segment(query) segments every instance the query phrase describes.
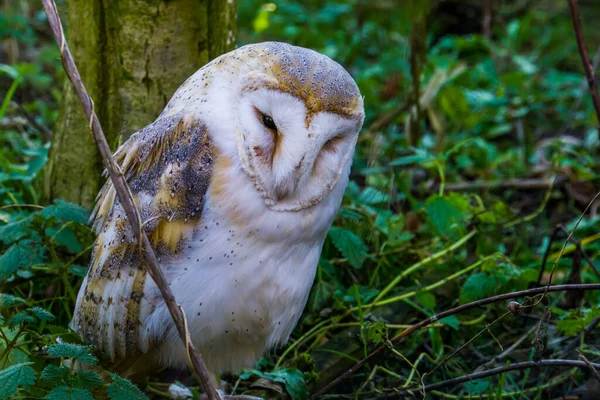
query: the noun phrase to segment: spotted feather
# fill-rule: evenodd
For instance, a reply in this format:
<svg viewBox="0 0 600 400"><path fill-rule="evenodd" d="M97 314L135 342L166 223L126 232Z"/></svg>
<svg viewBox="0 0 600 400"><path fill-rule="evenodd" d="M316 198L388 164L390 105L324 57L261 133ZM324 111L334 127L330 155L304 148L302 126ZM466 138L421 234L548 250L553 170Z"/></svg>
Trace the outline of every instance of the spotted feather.
<svg viewBox="0 0 600 400"><path fill-rule="evenodd" d="M213 146L209 139L206 128L200 123L182 115L174 115L161 118L132 136L114 155L130 187L139 211L144 230L150 239L160 261L167 261L177 256L199 222L213 168ZM139 248L113 186L109 179L99 194L96 206L92 214L92 225L98 236L94 246L91 263L78 298L74 317L71 326L85 339L105 353L113 366L123 365L123 361L148 350L151 344L140 329L145 319L151 315L159 298L152 281L140 264Z"/></svg>

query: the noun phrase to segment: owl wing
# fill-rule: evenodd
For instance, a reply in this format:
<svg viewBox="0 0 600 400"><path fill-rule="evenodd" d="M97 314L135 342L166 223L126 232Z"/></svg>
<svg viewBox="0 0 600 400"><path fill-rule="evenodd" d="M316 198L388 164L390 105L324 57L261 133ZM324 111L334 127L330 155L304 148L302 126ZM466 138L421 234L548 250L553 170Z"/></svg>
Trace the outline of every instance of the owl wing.
<svg viewBox="0 0 600 400"><path fill-rule="evenodd" d="M140 214L142 225L161 263L177 257L199 221L213 168L213 148L204 125L188 117L176 116L161 118L133 135L114 155L129 185ZM97 236L89 268L79 293L71 327L84 338L106 354L114 366L147 351L151 345L147 332L140 332L143 322L153 311L156 304L160 300L146 271L140 264L139 248L111 181L109 179L100 192L91 219Z"/></svg>

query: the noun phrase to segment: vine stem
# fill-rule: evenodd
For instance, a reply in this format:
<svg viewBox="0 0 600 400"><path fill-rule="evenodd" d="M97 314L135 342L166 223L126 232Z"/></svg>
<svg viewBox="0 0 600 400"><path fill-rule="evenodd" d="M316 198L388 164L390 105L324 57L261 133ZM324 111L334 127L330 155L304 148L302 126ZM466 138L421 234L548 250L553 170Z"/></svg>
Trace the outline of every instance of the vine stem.
<svg viewBox="0 0 600 400"><path fill-rule="evenodd" d="M185 326L185 317L182 310L178 305L160 266L153 249L141 225L139 214L128 186L118 165L114 160L110 149L97 116L94 110L94 103L86 90L67 43L56 5L54 0L41 0L55 38L60 49L61 61L67 76L73 85L89 122L89 128L99 151L114 187L119 201L123 207L134 235L140 244L140 253L149 274L156 284L170 312L179 334L186 347L194 376L201 384L209 400L216 400L222 398L210 382L208 370L199 352L195 347Z"/></svg>
<svg viewBox="0 0 600 400"><path fill-rule="evenodd" d="M445 311L435 315L420 322L401 332L390 340L392 343L396 342L417 330L438 321L451 315L457 314L463 311L474 308L479 307L499 301L554 292L580 290L600 290L600 284L566 284L562 285L546 286L502 294L483 299L462 305ZM324 394L339 383L344 379L357 371L368 362L387 348L384 344L376 349L352 367L327 384L311 396L313 399Z"/></svg>

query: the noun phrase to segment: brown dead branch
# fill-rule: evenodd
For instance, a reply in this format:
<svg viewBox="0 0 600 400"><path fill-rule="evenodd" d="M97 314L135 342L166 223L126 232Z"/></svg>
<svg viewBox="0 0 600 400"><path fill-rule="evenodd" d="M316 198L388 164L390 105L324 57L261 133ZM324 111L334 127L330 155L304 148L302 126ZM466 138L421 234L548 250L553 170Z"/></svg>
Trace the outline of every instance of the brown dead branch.
<svg viewBox="0 0 600 400"><path fill-rule="evenodd" d="M410 395L416 395L420 393L425 392L443 387L449 386L504 373L509 371L533 368L558 367L564 367L589 368L593 370L596 375L600 368L600 364L582 361L558 359L554 360L542 360L537 362L531 361L518 363L470 374L432 384L416 389L395 392L372 398L372 400L377 400L399 398L404 398Z"/></svg>
<svg viewBox="0 0 600 400"><path fill-rule="evenodd" d="M572 285L559 285L539 287L520 291L502 294L483 299L462 305L445 311L424 320L403 331L391 339L390 342L395 343L417 330L436 322L451 315L457 314L466 310L479 307L496 302L510 299L530 297L530 303L534 304L531 296L555 292L577 290L600 290L600 284L574 284ZM381 353L388 347L383 345L373 351L349 369L327 384L310 397L314 399L326 393L335 386L347 377L353 374L359 370L368 362ZM527 306L531 304L523 304Z"/></svg>
<svg viewBox="0 0 600 400"><path fill-rule="evenodd" d="M141 244L141 254L150 275L156 284L170 312L182 340L186 346L194 375L201 384L210 400L216 400L221 398L210 382L208 370L201 356L189 338L189 334L185 327L185 318L182 311L179 307L164 275L151 245L141 226L138 210L137 210L130 191L119 167L114 160L102 129L94 109L94 104L86 90L74 61L66 40L58 12L54 0L41 0L60 50L63 67L69 79L73 85L89 121L89 127L92 135L100 152L105 166L116 191L118 198L124 209L135 236Z"/></svg>
<svg viewBox="0 0 600 400"><path fill-rule="evenodd" d="M598 134L600 139L600 97L598 93L597 83L594 76L594 72L584 41L581 24L577 2L577 0L569 0L570 10L578 47L582 61L593 102L597 118L599 124L598 129Z"/></svg>

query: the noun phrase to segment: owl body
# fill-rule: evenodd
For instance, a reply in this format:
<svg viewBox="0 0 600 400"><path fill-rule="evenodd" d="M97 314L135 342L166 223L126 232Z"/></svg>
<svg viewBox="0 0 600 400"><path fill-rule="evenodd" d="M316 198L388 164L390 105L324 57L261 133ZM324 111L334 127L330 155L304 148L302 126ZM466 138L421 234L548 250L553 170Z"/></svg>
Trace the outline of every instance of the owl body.
<svg viewBox="0 0 600 400"><path fill-rule="evenodd" d="M144 227L178 303L184 308L191 336L211 371L218 373L249 367L268 349L285 343L300 317L307 300L325 237L339 208L347 182L354 147L364 116L361 96L353 80L340 65L314 51L279 43L265 43L243 47L218 58L194 74L180 87L156 121L132 136L115 154L136 201ZM187 367L188 357L158 290L142 266L137 245L110 181L100 193L92 220L98 236L89 268L78 297L71 327L107 355L109 366L125 375L168 367Z"/></svg>
<svg viewBox="0 0 600 400"><path fill-rule="evenodd" d="M213 194L210 186L203 213L203 223L199 224L192 241L199 245L184 249L180 258L167 266L167 277L176 296L186 313L191 334L206 362L214 372L235 371L252 367L258 358L268 349L285 343L301 315L310 291L324 239L339 206L345 182L339 185L337 194L315 207L292 215L268 209L252 187L245 187L249 182L233 167L227 174L229 192ZM185 367L188 363L187 355L165 305L161 302L156 311L145 323L156 334L164 327L169 327L159 352L160 364L172 367ZM240 219L232 218L238 207L249 212Z"/></svg>

